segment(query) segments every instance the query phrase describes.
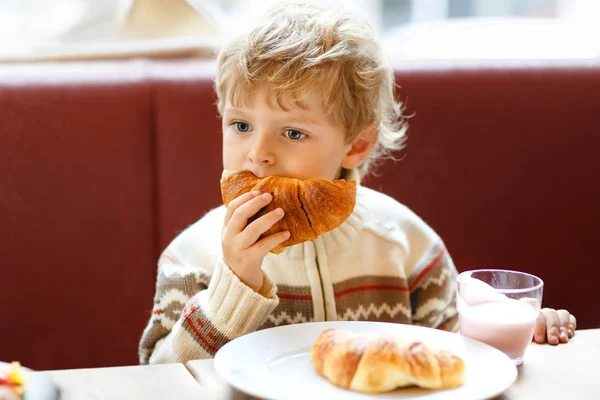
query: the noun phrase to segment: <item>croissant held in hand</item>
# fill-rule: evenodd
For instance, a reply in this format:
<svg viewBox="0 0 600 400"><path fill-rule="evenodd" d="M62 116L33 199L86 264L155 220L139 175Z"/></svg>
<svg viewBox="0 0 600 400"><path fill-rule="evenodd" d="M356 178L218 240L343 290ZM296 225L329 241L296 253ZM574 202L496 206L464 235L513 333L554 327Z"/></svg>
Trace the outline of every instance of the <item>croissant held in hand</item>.
<svg viewBox="0 0 600 400"><path fill-rule="evenodd" d="M329 329L322 332L313 345L311 351L311 360L317 372L339 387L367 393L378 393L391 391L397 388L414 385L430 389L439 389L461 386L464 380L465 368L463 360L449 351L432 352L425 344L418 342L409 343L392 334L358 334L342 329Z"/></svg>
<svg viewBox="0 0 600 400"><path fill-rule="evenodd" d="M277 176L270 176L262 179L255 176L252 172L246 170L234 172L224 171L221 181L221 191L224 204L228 206L230 202L239 196L249 191L258 190L262 193L272 193L273 200L250 219L248 224L265 214L277 208L282 208L285 212L285 216L262 235L261 239L277 232L288 230L290 234L289 239L273 249L272 253L277 254L281 253L285 247L308 241L312 241L322 234L334 229L343 223L350 215L354 208L356 200L356 181L332 180L317 178L303 180Z"/></svg>

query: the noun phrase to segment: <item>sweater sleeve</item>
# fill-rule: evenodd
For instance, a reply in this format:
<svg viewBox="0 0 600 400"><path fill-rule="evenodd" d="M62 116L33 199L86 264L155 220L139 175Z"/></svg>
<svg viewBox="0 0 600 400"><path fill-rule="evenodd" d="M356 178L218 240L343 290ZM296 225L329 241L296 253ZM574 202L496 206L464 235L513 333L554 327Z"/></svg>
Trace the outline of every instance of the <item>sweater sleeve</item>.
<svg viewBox="0 0 600 400"><path fill-rule="evenodd" d="M454 332L458 332L458 320L456 308L456 283L457 271L449 254L442 243L431 247L422 259L409 278L412 315L413 324L428 327L446 330Z"/></svg>
<svg viewBox="0 0 600 400"><path fill-rule="evenodd" d="M239 280L220 257L210 272L198 266L187 265L166 251L159 260L159 268L154 305L149 322L142 335L139 348L140 364L150 364L179 362L183 363L193 359L204 359L213 357L217 350L227 342L259 328L278 304L275 286L266 274L263 285L259 292L255 292Z"/></svg>

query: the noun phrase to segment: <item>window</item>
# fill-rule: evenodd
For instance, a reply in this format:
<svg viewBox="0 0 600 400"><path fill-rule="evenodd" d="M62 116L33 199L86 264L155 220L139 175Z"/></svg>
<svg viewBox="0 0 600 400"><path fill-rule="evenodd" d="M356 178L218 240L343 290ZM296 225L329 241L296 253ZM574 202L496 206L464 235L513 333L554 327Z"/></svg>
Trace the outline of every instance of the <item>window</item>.
<svg viewBox="0 0 600 400"><path fill-rule="evenodd" d="M593 38L600 37L600 2L595 0L314 0L318 3L344 7L366 17L379 35L394 59L439 58L565 58L597 57L600 53L600 44ZM198 39L210 37L217 43L222 37L248 25L277 0L171 0L0 0L0 58L31 55L49 48L92 47L99 44L118 47L124 45L122 28L132 4L142 7L164 7L157 15L167 16L169 10L184 6L213 23L213 31L199 29L181 30L178 25L168 22L162 24L163 30L150 29L145 32L154 32L155 37L144 37L144 30L136 39L155 39L179 37L181 43L185 41L184 36L197 38L192 43L199 46L208 43ZM146 14L140 18L153 18Z"/></svg>

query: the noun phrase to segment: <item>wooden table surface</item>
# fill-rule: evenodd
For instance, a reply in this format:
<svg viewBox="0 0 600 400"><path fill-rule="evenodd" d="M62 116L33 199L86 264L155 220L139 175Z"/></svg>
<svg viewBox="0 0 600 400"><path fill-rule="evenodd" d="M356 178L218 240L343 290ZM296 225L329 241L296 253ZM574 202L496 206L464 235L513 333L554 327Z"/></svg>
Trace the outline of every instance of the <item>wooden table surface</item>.
<svg viewBox="0 0 600 400"><path fill-rule="evenodd" d="M60 390L62 400L123 399L178 399L248 400L254 398L232 388L215 372L212 360L193 360L184 365L179 364L45 371L39 373L48 375ZM518 379L506 392L493 400L531 400L539 399L550 400L557 399L596 400L600 399L600 329L578 331L568 344L556 346L531 344L526 352L524 364L518 368Z"/></svg>

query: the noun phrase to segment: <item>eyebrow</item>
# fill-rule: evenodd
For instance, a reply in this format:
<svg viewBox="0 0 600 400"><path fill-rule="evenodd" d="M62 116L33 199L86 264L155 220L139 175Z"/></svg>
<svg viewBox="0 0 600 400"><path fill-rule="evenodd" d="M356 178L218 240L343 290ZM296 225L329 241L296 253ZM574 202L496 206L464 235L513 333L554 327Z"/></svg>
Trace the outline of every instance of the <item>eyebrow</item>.
<svg viewBox="0 0 600 400"><path fill-rule="evenodd" d="M294 122L299 123L313 125L318 125L315 121L309 118L289 118L289 120Z"/></svg>
<svg viewBox="0 0 600 400"><path fill-rule="evenodd" d="M303 117L299 118L293 117L286 117L285 120L297 123L312 125L319 125L319 124L309 117ZM237 108L230 107L225 109L225 113L228 114L234 114L242 115L244 116L249 114L251 115L252 113L248 111L243 110L245 109Z"/></svg>
<svg viewBox="0 0 600 400"><path fill-rule="evenodd" d="M224 110L224 113L229 114L246 114L246 113L243 109L237 108L233 108L229 107Z"/></svg>

